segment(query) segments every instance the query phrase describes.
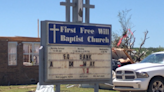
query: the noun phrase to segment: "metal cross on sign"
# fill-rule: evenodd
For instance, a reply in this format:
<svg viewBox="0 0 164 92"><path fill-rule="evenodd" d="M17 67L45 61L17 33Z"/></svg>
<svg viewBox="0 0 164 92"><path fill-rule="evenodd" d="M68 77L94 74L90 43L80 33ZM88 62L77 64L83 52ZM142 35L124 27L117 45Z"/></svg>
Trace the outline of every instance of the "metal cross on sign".
<svg viewBox="0 0 164 92"><path fill-rule="evenodd" d="M73 22L83 22L83 6L85 9L85 23L89 23L89 15L90 11L89 10L90 8L94 8L96 6L92 5L89 4L90 0L85 0L85 3L87 4L83 4L83 0L72 0L72 3L70 3L70 0L66 0L66 2L61 2L60 5L62 5L66 6L66 22L70 22L70 9L71 5L73 8L72 12L73 11L72 13L73 17L72 15Z"/></svg>
<svg viewBox="0 0 164 92"><path fill-rule="evenodd" d="M82 6L85 7L85 23L89 23L89 19L90 21L89 16L90 13L89 8L95 8L95 6L94 5L90 5L90 0L85 0L85 3L87 3Z"/></svg>
<svg viewBox="0 0 164 92"><path fill-rule="evenodd" d="M66 22L70 22L70 8L71 6L75 6L75 3L70 3L70 0L66 0L66 2L60 2L60 5L62 5L66 6Z"/></svg>

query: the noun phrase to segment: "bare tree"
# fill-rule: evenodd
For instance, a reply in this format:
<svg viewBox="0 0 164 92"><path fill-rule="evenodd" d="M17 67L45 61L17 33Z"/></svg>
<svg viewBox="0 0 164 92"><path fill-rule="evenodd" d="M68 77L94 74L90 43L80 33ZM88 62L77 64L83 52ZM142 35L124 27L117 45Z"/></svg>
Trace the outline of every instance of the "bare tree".
<svg viewBox="0 0 164 92"><path fill-rule="evenodd" d="M132 16L131 14L128 18L128 13L132 10L124 10L118 13L119 23L121 24L122 30L122 35L120 36L116 33L113 32L113 39L112 43L114 47L122 48L127 49L133 49L134 47L135 40L134 33L135 31L132 32L131 29L134 27L130 20L131 20L131 16ZM145 31L144 34L144 39L140 45L139 50L132 52L134 51L131 51L127 50L127 51L131 57L132 57L135 62L141 61L141 58L145 55L147 51L143 51L141 50L143 45L144 45L146 40L148 39L147 37L148 31ZM118 45L119 41L122 37L122 40L119 46ZM129 33L131 34L128 34Z"/></svg>
<svg viewBox="0 0 164 92"><path fill-rule="evenodd" d="M131 20L131 16L132 16L131 14L128 18L128 13L132 10L124 10L120 12L119 12L118 16L119 20L120 25L121 23L122 31L122 36L118 37L121 39L123 37L121 44L118 46L117 47L128 49L134 48L133 47L135 42L135 38L133 34L134 34L135 31L131 32L131 30L133 26L133 25L130 20ZM127 34L130 33L130 35Z"/></svg>
<svg viewBox="0 0 164 92"><path fill-rule="evenodd" d="M144 34L144 38L141 44L140 43L140 47L138 51L134 54L135 56L135 62L137 62L141 61L141 58L147 54L145 53L149 50L141 51L142 47L145 43L145 41L150 37L147 37L148 31L145 31Z"/></svg>

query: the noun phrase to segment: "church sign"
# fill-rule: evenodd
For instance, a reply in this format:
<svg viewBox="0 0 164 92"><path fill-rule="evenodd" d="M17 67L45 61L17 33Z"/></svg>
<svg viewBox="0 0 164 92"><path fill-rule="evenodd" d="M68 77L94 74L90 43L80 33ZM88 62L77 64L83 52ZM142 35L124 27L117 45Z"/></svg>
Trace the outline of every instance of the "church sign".
<svg viewBox="0 0 164 92"><path fill-rule="evenodd" d="M62 83L60 84L71 83L94 83L96 82L103 83L111 80L111 67L111 25L97 24L74 23L67 22L47 21L46 21L42 21L41 24L41 39L40 58L40 73L40 82L43 84L55 84Z"/></svg>

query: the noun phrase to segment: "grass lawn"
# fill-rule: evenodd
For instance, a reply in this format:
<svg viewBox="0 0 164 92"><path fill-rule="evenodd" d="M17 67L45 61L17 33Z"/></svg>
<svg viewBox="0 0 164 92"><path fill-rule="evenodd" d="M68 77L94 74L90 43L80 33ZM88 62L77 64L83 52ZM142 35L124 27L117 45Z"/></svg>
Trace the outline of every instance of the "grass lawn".
<svg viewBox="0 0 164 92"><path fill-rule="evenodd" d="M15 86L0 86L0 92L35 92L36 86L37 85L19 85ZM66 85L61 85L61 91L59 92L94 92L94 89L92 88L80 88L76 87L66 88ZM99 89L99 92L117 92L119 91L107 90Z"/></svg>

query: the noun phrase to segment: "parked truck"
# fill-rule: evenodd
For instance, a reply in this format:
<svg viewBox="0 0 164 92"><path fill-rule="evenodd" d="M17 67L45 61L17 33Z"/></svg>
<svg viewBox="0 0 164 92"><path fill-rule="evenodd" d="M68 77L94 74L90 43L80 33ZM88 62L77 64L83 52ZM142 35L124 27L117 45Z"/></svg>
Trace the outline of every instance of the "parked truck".
<svg viewBox="0 0 164 92"><path fill-rule="evenodd" d="M157 52L148 56L143 60L139 63L131 64L120 67L116 69L116 77L113 81L113 89L122 92L136 91L137 92L143 91L150 92L164 92L164 52Z"/></svg>

